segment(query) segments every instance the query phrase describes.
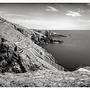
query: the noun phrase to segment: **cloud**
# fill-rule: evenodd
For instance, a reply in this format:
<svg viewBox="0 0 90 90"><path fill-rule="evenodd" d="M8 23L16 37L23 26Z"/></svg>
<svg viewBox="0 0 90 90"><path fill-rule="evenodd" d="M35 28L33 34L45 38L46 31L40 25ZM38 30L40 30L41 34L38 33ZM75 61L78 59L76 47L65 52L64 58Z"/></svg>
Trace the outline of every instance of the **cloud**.
<svg viewBox="0 0 90 90"><path fill-rule="evenodd" d="M13 17L18 18L22 18L27 17L25 15L15 14L7 13L3 13L3 16L8 17L15 18Z"/></svg>
<svg viewBox="0 0 90 90"><path fill-rule="evenodd" d="M14 16L19 17L24 17L26 15L14 14L6 14L6 16L12 16L10 17Z"/></svg>
<svg viewBox="0 0 90 90"><path fill-rule="evenodd" d="M58 8L57 10L56 8L51 6L47 6L46 12L47 11L49 11L58 12Z"/></svg>
<svg viewBox="0 0 90 90"><path fill-rule="evenodd" d="M2 11L0 11L0 14L5 13Z"/></svg>
<svg viewBox="0 0 90 90"><path fill-rule="evenodd" d="M17 14L5 12L4 11L0 11L0 16L6 19L10 18L8 19L12 18L10 19L14 18L18 18L16 19L22 18L26 18L28 16L26 15Z"/></svg>
<svg viewBox="0 0 90 90"><path fill-rule="evenodd" d="M4 11L0 11L0 16L4 15L6 13Z"/></svg>
<svg viewBox="0 0 90 90"><path fill-rule="evenodd" d="M86 19L82 20L84 19L78 19L79 22L86 23L90 23L90 20L84 20Z"/></svg>
<svg viewBox="0 0 90 90"><path fill-rule="evenodd" d="M90 3L88 3L87 6L90 7Z"/></svg>
<svg viewBox="0 0 90 90"><path fill-rule="evenodd" d="M82 16L79 12L69 11L67 11L69 12L65 14L68 16L77 17Z"/></svg>
<svg viewBox="0 0 90 90"><path fill-rule="evenodd" d="M13 14L5 12L6 13L1 13L0 16L8 20L19 19L25 19L29 16L25 15L17 14Z"/></svg>

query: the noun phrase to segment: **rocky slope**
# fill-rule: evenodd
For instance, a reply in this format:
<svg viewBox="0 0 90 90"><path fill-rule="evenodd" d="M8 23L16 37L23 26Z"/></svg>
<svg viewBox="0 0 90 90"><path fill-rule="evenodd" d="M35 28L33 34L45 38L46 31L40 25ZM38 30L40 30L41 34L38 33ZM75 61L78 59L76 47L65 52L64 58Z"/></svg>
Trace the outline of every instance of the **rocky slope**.
<svg viewBox="0 0 90 90"><path fill-rule="evenodd" d="M5 44L12 48L13 51L16 46L17 50L15 52L19 54L19 55L22 59L22 63L24 67L26 70L27 71L29 71L30 67L30 63L32 66L33 64L43 68L44 67L46 67L53 70L57 70L57 68L59 69L63 69L62 67L56 64L55 65L55 61L53 57L42 48L35 44L31 39L32 33L38 33L31 30L26 29L28 28L24 28L16 24L11 23L7 21L2 18L1 17L0 24L0 34L1 38L5 39L4 45ZM41 34L40 35L41 37Z"/></svg>
<svg viewBox="0 0 90 90"><path fill-rule="evenodd" d="M90 87L90 71L85 70L81 69L83 70L78 70L74 72L65 72L63 71L57 72L47 69L42 69L44 70L40 70L33 72L21 73L23 74L19 73L18 74L8 73L0 74L0 86L3 87Z"/></svg>
<svg viewBox="0 0 90 90"><path fill-rule="evenodd" d="M73 72L65 72L63 67L56 64L54 59L52 55L50 54L45 50L39 46L34 43L31 38L34 33L34 35L38 34L41 37L44 35L40 33L35 32L37 31L30 30L28 29L13 23L9 22L6 20L0 17L0 86L17 87L37 87L37 86L42 87L57 87L57 86L61 87L84 86L90 86L89 81L90 83L90 73L89 69L85 68L81 68Z"/></svg>

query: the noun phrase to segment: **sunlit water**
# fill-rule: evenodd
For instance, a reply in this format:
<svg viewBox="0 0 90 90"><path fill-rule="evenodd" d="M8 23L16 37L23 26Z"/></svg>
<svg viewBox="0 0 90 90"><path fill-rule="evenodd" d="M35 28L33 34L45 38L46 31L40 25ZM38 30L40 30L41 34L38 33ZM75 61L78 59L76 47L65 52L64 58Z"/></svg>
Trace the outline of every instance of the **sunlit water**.
<svg viewBox="0 0 90 90"><path fill-rule="evenodd" d="M60 44L51 44L41 46L43 47L50 53L55 57L56 61L56 63L57 63L63 66L69 70L71 70L71 71L76 69L81 66L89 66L90 64L90 31L88 30L83 30L85 31L81 30L69 30L65 31L54 31L54 32L66 35L70 35L68 37L64 38L56 38L64 41L64 43Z"/></svg>

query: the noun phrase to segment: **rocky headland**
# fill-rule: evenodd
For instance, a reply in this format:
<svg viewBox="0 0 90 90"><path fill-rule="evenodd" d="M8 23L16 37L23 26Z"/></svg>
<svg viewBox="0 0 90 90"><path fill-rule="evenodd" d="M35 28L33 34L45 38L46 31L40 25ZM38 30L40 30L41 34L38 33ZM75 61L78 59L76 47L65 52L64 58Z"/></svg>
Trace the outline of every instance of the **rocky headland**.
<svg viewBox="0 0 90 90"><path fill-rule="evenodd" d="M39 39L44 42L41 38L47 36L44 34L31 29L26 28L14 23L12 23L0 17L0 87L90 87L90 71L89 67L81 68L77 69L77 70L72 72L68 71L65 71L65 68L55 63L55 58L44 49L38 45L38 39ZM45 43L51 43L49 39L51 38L49 37L46 41ZM38 38L37 37L38 35Z"/></svg>
<svg viewBox="0 0 90 90"><path fill-rule="evenodd" d="M59 37L68 37L65 35L63 35L55 33L50 30L42 30L44 31L40 30L35 30L34 28L35 33L33 34L31 38L35 43L39 45L42 44L49 44L60 43L60 44L64 42L63 40L59 40L58 38L58 40L53 38L57 37L61 38ZM40 34L41 34L41 35L40 36Z"/></svg>

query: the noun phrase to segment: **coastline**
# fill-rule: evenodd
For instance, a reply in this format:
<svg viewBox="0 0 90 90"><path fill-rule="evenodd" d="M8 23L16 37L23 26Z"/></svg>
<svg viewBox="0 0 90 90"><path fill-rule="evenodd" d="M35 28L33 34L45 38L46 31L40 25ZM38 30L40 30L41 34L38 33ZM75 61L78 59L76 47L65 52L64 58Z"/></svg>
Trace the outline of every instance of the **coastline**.
<svg viewBox="0 0 90 90"><path fill-rule="evenodd" d="M89 87L90 85L90 70L84 69L82 68L72 72L68 71L64 71L64 67L56 64L54 60L54 57L50 54L44 49L38 45L33 42L30 36L34 34L35 36L36 34L40 39L41 34L39 34L37 35L36 32L35 32L31 30L25 29L17 25L16 24L16 28L12 23L5 21L4 23L3 20L0 20L0 25L2 26L0 30L0 34L1 38L3 38L6 40L0 40L2 48L1 48L2 50L0 51L1 55L0 69L1 69L0 71L3 69L4 69L4 72L0 72L0 80L0 87ZM26 72L22 72L21 67L22 69L21 65L23 66ZM46 42L48 41L50 43L49 37L46 41ZM58 67L59 66L60 70L57 69ZM3 46L2 43L5 45L7 46ZM57 67L53 67L56 65L57 65ZM16 72L19 70L20 70L20 72ZM8 61L10 62L12 63L8 63ZM14 68L14 72L13 70L12 68ZM27 33L25 32L26 30L27 32ZM34 39L37 40L37 38ZM21 60L20 58L21 56ZM19 64L18 62L19 60ZM13 64L14 62L14 66Z"/></svg>

